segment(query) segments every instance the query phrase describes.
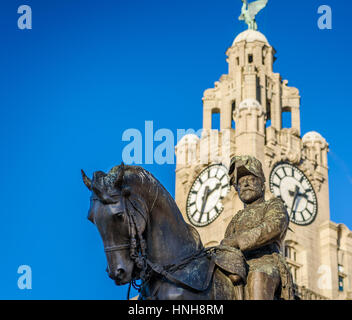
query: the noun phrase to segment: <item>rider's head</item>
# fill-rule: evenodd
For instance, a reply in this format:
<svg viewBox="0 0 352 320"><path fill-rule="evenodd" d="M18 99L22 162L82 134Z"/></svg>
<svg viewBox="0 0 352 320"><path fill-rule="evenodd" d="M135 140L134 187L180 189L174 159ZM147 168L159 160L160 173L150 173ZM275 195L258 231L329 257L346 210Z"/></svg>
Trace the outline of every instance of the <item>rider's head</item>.
<svg viewBox="0 0 352 320"><path fill-rule="evenodd" d="M265 187L265 178L263 170L260 161L255 158L251 156L237 156L232 158L229 171L229 174L231 178L230 182L235 188L238 193L240 198L245 204L249 204L259 199L264 197Z"/></svg>

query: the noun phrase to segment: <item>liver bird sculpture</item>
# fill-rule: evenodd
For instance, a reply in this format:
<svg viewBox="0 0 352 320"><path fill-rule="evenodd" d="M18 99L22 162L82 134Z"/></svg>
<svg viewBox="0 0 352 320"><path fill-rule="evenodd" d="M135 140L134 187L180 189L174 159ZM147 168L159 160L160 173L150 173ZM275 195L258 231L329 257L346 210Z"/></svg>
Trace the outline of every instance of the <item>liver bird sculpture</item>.
<svg viewBox="0 0 352 320"><path fill-rule="evenodd" d="M268 0L258 0L250 3L249 4L247 0L242 0L243 4L240 17L239 16L239 20L244 20L247 25L248 25L248 29L255 30L259 29L258 28L255 18L255 17L262 9L266 7Z"/></svg>

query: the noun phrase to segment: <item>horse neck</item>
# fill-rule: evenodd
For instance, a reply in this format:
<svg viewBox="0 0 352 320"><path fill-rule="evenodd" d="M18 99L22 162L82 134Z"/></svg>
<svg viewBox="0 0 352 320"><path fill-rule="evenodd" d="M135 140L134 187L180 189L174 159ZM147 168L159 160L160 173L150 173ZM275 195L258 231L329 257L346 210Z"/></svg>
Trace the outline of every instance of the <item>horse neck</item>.
<svg viewBox="0 0 352 320"><path fill-rule="evenodd" d="M189 225L186 224L173 198L168 193L164 191L158 197L154 207L150 215L147 230L147 239L148 257L152 262L162 264L170 264L180 259L188 256L200 249L202 246L200 240L196 239Z"/></svg>

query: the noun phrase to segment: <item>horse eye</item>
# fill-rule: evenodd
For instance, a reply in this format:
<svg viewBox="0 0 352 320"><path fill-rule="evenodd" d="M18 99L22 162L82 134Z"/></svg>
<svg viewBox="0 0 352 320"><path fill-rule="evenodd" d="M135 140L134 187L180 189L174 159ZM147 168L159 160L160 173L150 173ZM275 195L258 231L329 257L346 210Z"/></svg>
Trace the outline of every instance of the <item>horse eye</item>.
<svg viewBox="0 0 352 320"><path fill-rule="evenodd" d="M123 217L123 213L122 212L120 213L114 214L113 217L115 219L121 219Z"/></svg>
<svg viewBox="0 0 352 320"><path fill-rule="evenodd" d="M122 195L125 197L129 197L131 194L131 190L128 188L126 188L122 190Z"/></svg>

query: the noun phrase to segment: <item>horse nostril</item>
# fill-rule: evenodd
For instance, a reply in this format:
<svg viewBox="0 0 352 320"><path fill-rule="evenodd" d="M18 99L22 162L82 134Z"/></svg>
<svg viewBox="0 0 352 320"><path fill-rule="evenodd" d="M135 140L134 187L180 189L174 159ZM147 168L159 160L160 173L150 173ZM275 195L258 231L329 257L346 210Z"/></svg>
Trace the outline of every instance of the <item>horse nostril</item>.
<svg viewBox="0 0 352 320"><path fill-rule="evenodd" d="M121 279L123 276L125 272L126 271L122 268L119 268L114 271L108 271L109 275L110 278L114 280Z"/></svg>
<svg viewBox="0 0 352 320"><path fill-rule="evenodd" d="M119 268L118 270L117 268L116 275L117 278L122 277L125 272L125 270L121 268Z"/></svg>

